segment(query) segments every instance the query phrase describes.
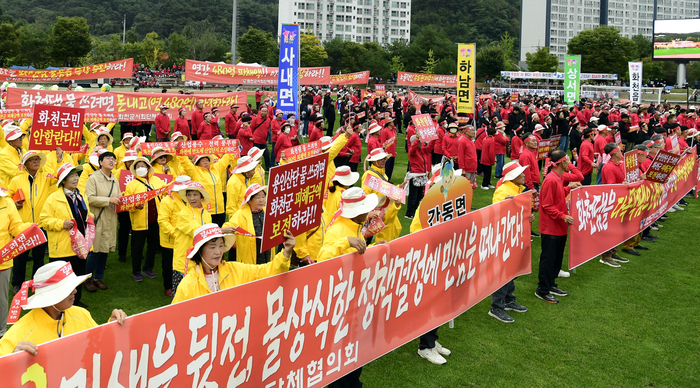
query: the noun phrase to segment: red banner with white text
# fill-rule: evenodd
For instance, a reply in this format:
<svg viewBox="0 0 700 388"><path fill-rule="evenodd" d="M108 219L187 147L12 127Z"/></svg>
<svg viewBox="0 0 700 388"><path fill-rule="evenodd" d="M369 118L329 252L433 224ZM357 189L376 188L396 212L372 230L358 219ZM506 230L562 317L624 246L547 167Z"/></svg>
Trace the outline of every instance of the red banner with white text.
<svg viewBox="0 0 700 388"><path fill-rule="evenodd" d="M154 121L161 105L168 106L167 114L171 121L178 117L178 109L182 107L187 108L187 117L189 120L198 100L203 101L205 111L210 111L212 107L218 107L222 118L230 111L231 104L247 104L247 91L192 95L169 93L108 92L84 92L40 90L9 88L7 98L7 108L20 111L30 108L37 104L77 108L85 109L86 122L149 121Z"/></svg>
<svg viewBox="0 0 700 388"><path fill-rule="evenodd" d="M569 269L572 269L609 250L641 232L655 221L694 187L698 180L698 167L696 161L696 149L693 149L692 154L685 155L671 173L666 183L662 184L646 180L627 185L623 184L587 186L580 187L571 192L570 207L574 223L570 228L569 239Z"/></svg>
<svg viewBox="0 0 700 388"><path fill-rule="evenodd" d="M286 387L320 388L459 315L516 277L531 272L530 222L530 194L526 193L455 219L369 249L362 255L354 253L244 285L127 318L124 324L110 323L39 346L37 357L24 352L0 358L4 388L22 387L22 382L31 381L46 387L70 386L85 387L109 386L190 387L222 386L243 388ZM105 317L93 317L99 322Z"/></svg>
<svg viewBox="0 0 700 388"><path fill-rule="evenodd" d="M369 81L369 77L370 71L362 71L364 72L351 73L334 75L330 75L330 85L344 85L367 84Z"/></svg>
<svg viewBox="0 0 700 388"><path fill-rule="evenodd" d="M21 82L36 82L38 83L50 81L75 80L86 79L115 78L131 78L133 69L133 59L130 58L122 60L80 67L68 68L64 68L56 70L34 70L14 69L0 68L0 81Z"/></svg>
<svg viewBox="0 0 700 388"><path fill-rule="evenodd" d="M35 247L47 242L46 236L44 234L37 224L33 224L28 228L26 229L3 247L0 250L0 264L3 264L8 261L12 260L19 255Z"/></svg>
<svg viewBox="0 0 700 388"><path fill-rule="evenodd" d="M186 66L185 79L188 81L228 84L261 85L278 85L278 73L279 69L276 67L252 66L243 66L190 60L186 60ZM298 69L300 74L299 85L326 85L330 84L330 67L307 67Z"/></svg>
<svg viewBox="0 0 700 388"><path fill-rule="evenodd" d="M396 84L399 85L420 86L443 87L457 87L457 75L444 75L426 74L418 73L398 72L397 80Z"/></svg>

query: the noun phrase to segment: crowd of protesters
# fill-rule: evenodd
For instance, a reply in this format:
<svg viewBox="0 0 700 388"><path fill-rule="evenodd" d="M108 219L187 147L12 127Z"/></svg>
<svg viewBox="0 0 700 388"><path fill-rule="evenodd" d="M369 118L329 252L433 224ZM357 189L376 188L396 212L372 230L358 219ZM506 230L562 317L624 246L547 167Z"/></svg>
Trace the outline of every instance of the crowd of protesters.
<svg viewBox="0 0 700 388"><path fill-rule="evenodd" d="M273 100L257 90L255 104L233 105L222 118L217 107L207 107L199 100L191 113L181 106L173 123L167 115L168 106L161 106L154 122L123 122L117 138L114 123L85 125L82 135L89 148L83 153L27 150L32 119L2 122L4 134L0 141L0 245L4 245L34 223L46 233L49 242L0 265L0 292L23 295L32 284L37 293L17 302L30 311L6 333L8 302L0 299L0 355L16 351L35 353L37 344L96 325L81 298L82 292L104 292L110 283L106 268L108 253L116 251L120 262L131 261L133 282L161 277L164 293L176 303L351 252L363 253L371 243L380 244L399 238L402 229L398 214L402 205L365 186L357 169L362 161L364 174L389 182L396 175L404 176L404 185L411 185L404 217L414 219L430 177L449 159L474 186L493 191L493 203L507 200L528 189L540 193L539 231L531 235L542 240L537 297L553 304L568 293L557 286L556 279L570 275L561 269L569 224L573 223L564 198L575 187L592 184L594 174L600 184L626 183L620 162L623 150L639 149L641 177L660 148L680 155L696 145L700 124L695 108L628 104L586 100L569 107L558 98L522 96L514 103L508 95L482 95L476 115L457 115L453 96L447 94L435 100L389 92L380 97L371 91L350 90L334 95L328 90L309 88L302 90L300 117L277 110ZM286 241L277 249L261 252L260 241L265 216L266 172L275 165L286 163L286 149L315 140L330 155L322 221L318 228L298 236L285 232ZM240 159L231 154L179 156L164 148L154 148L150 158L143 155L142 142L154 132L159 143L230 138L240 141ZM506 311L525 312L527 308L515 302L513 281L493 294L489 315L505 323L515 321ZM156 174L171 175L173 190L125 212L115 212L122 196L153 191L166 185ZM622 245L621 253L638 256L659 238L653 232L663 227L667 215ZM437 342L437 328L421 337L418 354L434 364L444 364L450 351ZM539 141L560 134L560 148L549 153L549 168L543 176L537 153ZM84 259L73 250L72 229L84 234L94 227L93 251ZM438 139L423 141L411 118L418 114L429 114L437 129ZM386 228L368 241L359 232L364 222L380 216ZM603 254L598 262L614 268L630 261L614 249ZM359 386L360 369L330 386ZM408 155L407 171L394 171L398 154ZM64 332L54 333L47 329L53 321L64 322ZM118 188L121 174L134 175L123 191ZM114 309L111 319L124 323L125 312ZM668 211L681 211L688 203L682 199ZM420 231L420 224L413 220L411 232ZM389 201L386 212L380 213L377 207ZM398 144L398 134L405 133L405 142ZM160 268L156 270L157 252L160 252Z"/></svg>

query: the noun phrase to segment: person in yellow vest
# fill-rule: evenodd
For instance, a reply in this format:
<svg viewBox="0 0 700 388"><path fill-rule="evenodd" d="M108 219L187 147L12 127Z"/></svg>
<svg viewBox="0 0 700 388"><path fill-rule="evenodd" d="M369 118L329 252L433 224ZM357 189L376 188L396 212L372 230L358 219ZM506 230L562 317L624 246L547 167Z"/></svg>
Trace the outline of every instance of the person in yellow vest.
<svg viewBox="0 0 700 388"><path fill-rule="evenodd" d="M0 124L2 127L4 132L0 133L4 136L0 136L0 149L5 148L8 144L6 140L4 135L8 133L10 130L10 126L15 126L15 121L12 119L5 119Z"/></svg>
<svg viewBox="0 0 700 388"><path fill-rule="evenodd" d="M170 270L170 276L164 275L165 296L173 297L173 277L172 273L173 263L173 252L175 241L175 234L177 222L177 216L181 210L187 206L187 200L179 197L178 192L182 189L186 188L191 182L189 177L185 175L176 177L170 195L164 197L161 203L158 214L158 220L160 237L161 255L163 261Z"/></svg>
<svg viewBox="0 0 700 388"><path fill-rule="evenodd" d="M31 310L17 321L0 340L0 356L25 351L33 355L37 355L41 344L98 326L88 311L74 304L76 291L80 286L90 275L76 276L70 263L60 260L46 264L41 267L34 276L33 281L25 283L27 288L31 287L36 290L35 294L29 297L23 302L17 301L23 310ZM108 322L116 321L122 326L127 316L121 309L114 309Z"/></svg>
<svg viewBox="0 0 700 388"><path fill-rule="evenodd" d="M498 181L494 194L492 203L496 203L513 198L524 191L526 178L524 173L529 166L521 166L518 161L513 161L503 166L503 177ZM521 313L528 311L527 307L518 304L513 293L515 289L514 279L504 285L498 290L492 294L491 306L488 315L493 317L502 322L511 324L515 320L505 311L513 311Z"/></svg>
<svg viewBox="0 0 700 388"><path fill-rule="evenodd" d="M132 276L137 283L143 281L143 275L153 279L157 277L153 271L156 253L159 242L158 209L161 201L159 197L155 197L144 204L139 205L129 210L132 228L131 248L132 268ZM134 176L133 180L126 185L124 196L142 193L163 188L166 184L157 177L153 176L153 167L146 157L138 157L131 166L130 170ZM145 261L142 268L144 246L148 243ZM164 263L161 268L166 271Z"/></svg>
<svg viewBox="0 0 700 388"><path fill-rule="evenodd" d="M172 279L173 285L173 293L177 293L178 285L189 270L191 270L193 263L187 260L187 250L193 247L193 237L197 229L203 225L211 223L212 219L210 213L203 208L204 203L210 200L208 192L204 188L202 184L198 182L190 182L185 186L181 186L178 195L182 200L186 201L186 205L176 216Z"/></svg>
<svg viewBox="0 0 700 388"><path fill-rule="evenodd" d="M117 207L120 202L121 192L117 178L112 172L117 162L116 156L110 151L100 154L98 162L100 166L100 170L90 176L86 185L85 195L90 205L90 210L95 215L95 238L92 246L92 250L87 258L86 267L87 273L93 274L92 278L85 282L85 289L90 292L95 292L99 289L105 291L107 287L103 282L105 269L109 252L115 252L117 240L116 231L118 222Z"/></svg>
<svg viewBox="0 0 700 388"><path fill-rule="evenodd" d="M129 212L126 211L117 213L119 228L117 238L117 244L118 258L119 262L126 262L126 258L128 251L128 245L131 232L131 220ZM131 175L130 167L138 157L137 151L133 150L127 150L124 155L124 156L119 162L120 168L116 168L113 172L118 182L121 182L121 175L126 174Z"/></svg>
<svg viewBox="0 0 700 388"><path fill-rule="evenodd" d="M79 258L72 249L70 231L74 225L81 234L85 235L85 231L92 216L87 198L83 197L78 188L79 174L81 167L66 163L57 169L59 190L50 194L41 212L38 225L47 232L50 262L61 260L69 262L77 275L86 275L86 260ZM81 302L82 288L78 287L74 304L80 307L87 308L85 304Z"/></svg>
<svg viewBox="0 0 700 388"><path fill-rule="evenodd" d="M265 213L266 196L267 186L261 186L258 184L252 184L246 190L242 205L224 226L225 230L228 226L233 229L242 228L243 232L253 236L262 236ZM236 253L236 260L241 263L252 264L264 264L270 261L275 255L275 248L260 253L262 240L258 238L240 234L237 238Z"/></svg>
<svg viewBox="0 0 700 388"><path fill-rule="evenodd" d="M32 224L23 222L11 198L5 189L0 188L0 247L3 247L10 242L19 234ZM9 269L13 267L13 259L0 264L0 292L3 298L0 298L0 337L5 334L9 308L7 295L9 294L11 272Z"/></svg>
<svg viewBox="0 0 700 388"><path fill-rule="evenodd" d="M232 217L241 206L244 201L246 189L254 183L263 186L259 183L253 181L257 174L257 169L259 166L259 160L255 160L250 156L243 156L237 160L237 165L227 183L227 207L226 212L231 220Z"/></svg>
<svg viewBox="0 0 700 388"><path fill-rule="evenodd" d="M122 140L119 147L118 147L113 151L116 156L118 161L119 161L116 167L118 170L123 168L121 161L124 157L125 153L130 149L130 141L134 138L133 133L129 132L125 132L122 136Z"/></svg>
<svg viewBox="0 0 700 388"><path fill-rule="evenodd" d="M20 192L23 199L14 201L16 207L23 222L28 223L38 223L42 208L50 193L57 191L56 179L48 176L46 172L39 172L46 161L46 156L42 153L34 151L28 151L23 155L22 162L23 169L20 175L13 178L8 188L9 197L12 198ZM31 251L26 251L15 258L12 277L13 294L17 293L26 276L26 265ZM39 268L44 265L44 258L47 248L47 244L41 244L31 250L33 264L32 277Z"/></svg>
<svg viewBox="0 0 700 388"><path fill-rule="evenodd" d="M157 147L152 150L152 159L153 166L155 173L166 175L169 175L174 178L180 175L178 163L174 158L172 154L165 149L161 147Z"/></svg>
<svg viewBox="0 0 700 388"><path fill-rule="evenodd" d="M180 131L177 131L173 133L170 138L170 142L186 141L188 140L187 136L183 135Z"/></svg>
<svg viewBox="0 0 700 388"><path fill-rule="evenodd" d="M92 154L94 148L99 147L107 150L111 152L113 151L113 138L108 129L104 127L100 127L95 131L96 135L96 140L95 144L92 144L92 147L88 147L88 150L87 154Z"/></svg>
<svg viewBox="0 0 700 388"><path fill-rule="evenodd" d="M236 236L232 234L226 234L215 224L211 223L198 228L195 232L192 249L188 253L187 258L194 263L193 269L185 276L179 286L172 303L177 303L237 286L249 282L277 274L287 272L290 264L291 253L296 241L289 231L285 232L284 250L276 255L273 260L261 265L247 264L234 261L223 261L224 254L236 243Z"/></svg>
<svg viewBox="0 0 700 388"><path fill-rule="evenodd" d="M398 213L401 207L401 204L378 193L364 184L367 175L376 177L382 181L390 181L385 173L385 165L390 155L386 153L380 148L376 148L368 154L367 159L370 163L369 167L365 172L362 178L362 188L367 194L376 193L380 198L380 203L384 203L381 207L387 209L382 219L386 227L375 236L379 240L392 241L400 236L402 228L400 221L398 218Z"/></svg>
<svg viewBox="0 0 700 388"><path fill-rule="evenodd" d="M5 136L4 137L8 144L0 151L0 187L7 188L14 177L20 175L22 164L21 162L24 151L22 147L22 143L23 139L26 135L21 131L19 127L12 125L4 126L5 132Z"/></svg>
<svg viewBox="0 0 700 388"><path fill-rule="evenodd" d="M214 163L214 156L208 155L197 155L194 160L194 164L187 156L178 156L178 161L181 168L181 173L190 176L192 180L202 183L211 198L211 210L209 210L212 215L213 222L221 226L226 221L226 210L223 199L224 185L227 183L221 179L221 169L226 170L231 163L232 159L232 154L227 154Z"/></svg>
<svg viewBox="0 0 700 388"><path fill-rule="evenodd" d="M46 161L44 165L41 170L41 172L45 172L54 176L55 176L58 167L66 163L69 163L73 165L78 165L77 161L74 159L73 154L68 152L64 152L59 146L55 151L42 151L46 156ZM85 154L75 153L81 156Z"/></svg>
<svg viewBox="0 0 700 388"><path fill-rule="evenodd" d="M247 155L251 157L254 161L258 162L255 168L255 173L249 180L249 184L257 183L262 186L265 186L265 172L263 168L260 163L261 158L263 157L264 151L256 147L251 147Z"/></svg>

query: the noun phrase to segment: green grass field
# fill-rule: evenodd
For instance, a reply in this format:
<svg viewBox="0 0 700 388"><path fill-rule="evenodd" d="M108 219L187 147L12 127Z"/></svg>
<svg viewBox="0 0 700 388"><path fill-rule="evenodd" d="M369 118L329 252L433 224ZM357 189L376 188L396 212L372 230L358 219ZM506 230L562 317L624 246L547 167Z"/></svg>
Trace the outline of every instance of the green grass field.
<svg viewBox="0 0 700 388"><path fill-rule="evenodd" d="M700 47L696 47L694 48L678 48L658 49L654 49L654 57L658 57L657 58L669 55L678 55L693 54L693 58L700 53Z"/></svg>
<svg viewBox="0 0 700 388"><path fill-rule="evenodd" d="M700 352L697 318L700 314L700 282L696 228L700 221L700 202L687 198L690 203L686 211L673 213L661 231L655 233L661 236L657 243L649 243L650 250L619 268L612 268L593 261L581 266L571 278L559 280L560 287L570 292L557 306L535 299L540 244L538 239L532 242L533 274L517 278L515 294L519 303L530 308L525 314L512 313L516 323L504 324L488 316L490 297L478 304L455 320L455 328L450 330L446 324L440 330L440 343L453 351L444 366L433 365L417 356L418 341L414 340L367 365L361 377L366 387L692 387L700 385L698 359ZM132 315L168 304L171 300L164 295L160 273L160 254L156 258L157 279L147 279L136 284L131 277L131 262L119 263L114 252L109 257L105 281L110 289L92 294L84 291L83 298L96 321L105 323L112 308L122 308L127 314ZM403 180L407 160L401 135L393 182L399 183ZM472 206L480 208L490 204L493 190L476 189ZM408 234L410 221L404 218L405 205L399 214L404 234Z"/></svg>

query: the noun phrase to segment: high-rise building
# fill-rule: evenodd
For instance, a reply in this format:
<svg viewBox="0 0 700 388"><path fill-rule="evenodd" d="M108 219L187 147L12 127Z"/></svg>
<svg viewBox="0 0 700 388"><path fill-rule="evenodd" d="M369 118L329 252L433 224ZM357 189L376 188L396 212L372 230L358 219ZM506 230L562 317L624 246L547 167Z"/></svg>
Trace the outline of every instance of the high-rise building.
<svg viewBox="0 0 700 388"><path fill-rule="evenodd" d="M278 36L282 24L299 24L302 32L315 35L322 41L327 41L338 37L344 40L360 43L369 42L375 42L385 45L401 39L410 41L411 0L281 0L279 4L278 29Z"/></svg>
<svg viewBox="0 0 700 388"><path fill-rule="evenodd" d="M569 40L583 30L592 29L602 25L612 26L620 30L622 36L630 38L636 35L642 35L648 39L652 39L654 19L688 19L697 18L700 13L700 0L521 0L521 11L520 61L524 62L528 52L534 52L540 47L550 47L550 53L556 55L562 65Z"/></svg>

